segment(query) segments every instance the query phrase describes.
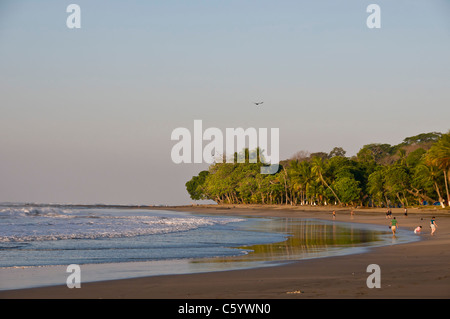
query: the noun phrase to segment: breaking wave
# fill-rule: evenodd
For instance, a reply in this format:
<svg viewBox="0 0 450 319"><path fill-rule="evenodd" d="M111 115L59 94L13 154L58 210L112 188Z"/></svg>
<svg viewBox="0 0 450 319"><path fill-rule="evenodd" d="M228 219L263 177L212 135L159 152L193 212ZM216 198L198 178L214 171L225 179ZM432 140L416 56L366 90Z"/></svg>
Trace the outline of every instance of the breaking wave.
<svg viewBox="0 0 450 319"><path fill-rule="evenodd" d="M49 207L8 208L0 209L0 242L48 241L53 240L110 238L129 237L186 231L208 226L226 224L243 220L238 218L193 216L187 215L177 216L154 216L125 213L121 214L108 214L91 211L60 209Z"/></svg>

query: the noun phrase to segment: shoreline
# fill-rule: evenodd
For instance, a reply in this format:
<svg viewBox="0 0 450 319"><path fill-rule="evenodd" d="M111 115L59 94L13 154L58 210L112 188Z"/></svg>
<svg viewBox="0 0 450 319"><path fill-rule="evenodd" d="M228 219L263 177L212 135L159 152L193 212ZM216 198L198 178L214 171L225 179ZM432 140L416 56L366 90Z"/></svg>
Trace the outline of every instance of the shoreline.
<svg viewBox="0 0 450 319"><path fill-rule="evenodd" d="M0 298L80 298L84 299L97 298L178 299L216 299L239 298L247 299L338 298L450 298L450 253L447 248L450 243L450 216L443 210L408 209L408 217L404 217L403 210L393 208L393 215L398 219L400 228L411 230L420 224L423 226L422 240L412 243L391 245L374 248L370 247L365 253L301 260L269 267L175 275L168 275L112 280L84 283L80 289L70 289L65 286L56 286L0 291ZM292 207L280 206L270 207L262 205L201 205L195 206L148 207L150 209L173 210L194 213L230 216L285 217L312 218L332 220L331 211L336 210L336 221L382 225L388 225L390 220L385 218L385 209L375 209L369 208L355 209L355 216L350 216L350 208L331 207L329 211L321 207ZM366 279L371 274L366 271L369 264L379 264L381 271L381 288L369 289L366 284ZM438 228L435 236L430 236L428 225L431 216L436 216Z"/></svg>

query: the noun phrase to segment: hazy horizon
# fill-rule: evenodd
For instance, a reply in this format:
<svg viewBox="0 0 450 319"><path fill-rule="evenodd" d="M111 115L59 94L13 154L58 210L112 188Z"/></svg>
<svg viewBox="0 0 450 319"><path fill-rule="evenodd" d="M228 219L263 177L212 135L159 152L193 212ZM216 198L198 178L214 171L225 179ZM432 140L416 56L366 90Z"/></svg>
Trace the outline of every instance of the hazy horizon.
<svg viewBox="0 0 450 319"><path fill-rule="evenodd" d="M330 0L306 1L231 0L219 2L191 1L62 1L15 1L5 0L0 5L0 202L14 202L94 204L178 205L192 203L184 184L194 175L207 168L209 164L174 164L171 159L171 133L177 126L192 129L194 120L202 119L204 128L280 128L280 160L287 159L299 151L329 152L335 147L342 147L351 157L364 145L374 143L399 144L407 137L430 132L447 132L450 100L450 3L446 1L334 1ZM67 5L77 3L81 9L81 29L69 29L66 25ZM381 29L368 29L366 6L376 2L381 8ZM258 108L253 102L264 101Z"/></svg>

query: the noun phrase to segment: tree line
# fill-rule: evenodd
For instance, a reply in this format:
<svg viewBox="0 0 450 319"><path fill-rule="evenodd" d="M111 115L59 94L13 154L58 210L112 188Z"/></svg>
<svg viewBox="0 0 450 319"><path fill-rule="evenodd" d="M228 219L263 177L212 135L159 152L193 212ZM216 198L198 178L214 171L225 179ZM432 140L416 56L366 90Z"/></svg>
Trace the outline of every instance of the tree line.
<svg viewBox="0 0 450 319"><path fill-rule="evenodd" d="M275 204L298 205L325 205L329 204L376 207L389 207L437 204L445 208L449 203L450 163L450 131L444 134L436 132L424 133L404 139L402 143L395 145L374 143L362 146L356 156L346 157L346 152L340 147L336 147L328 153L324 152L309 153L305 151L298 152L289 159L281 161L278 172L271 175L260 174L260 167L264 165L260 158L264 155L259 149L253 150L244 149L240 154L234 153L234 163L214 163L206 170L201 172L186 183L186 188L192 200L212 200L219 204ZM245 156L245 163L238 163L237 159L241 156ZM248 159L257 157L256 163L251 163Z"/></svg>

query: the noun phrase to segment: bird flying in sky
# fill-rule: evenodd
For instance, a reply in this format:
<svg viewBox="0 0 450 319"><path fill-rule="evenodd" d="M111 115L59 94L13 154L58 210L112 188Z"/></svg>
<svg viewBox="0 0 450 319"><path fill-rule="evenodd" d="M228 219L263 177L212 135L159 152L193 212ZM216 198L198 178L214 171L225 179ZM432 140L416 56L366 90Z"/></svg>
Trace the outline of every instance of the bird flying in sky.
<svg viewBox="0 0 450 319"><path fill-rule="evenodd" d="M264 103L265 102L254 102L255 105L258 106Z"/></svg>

